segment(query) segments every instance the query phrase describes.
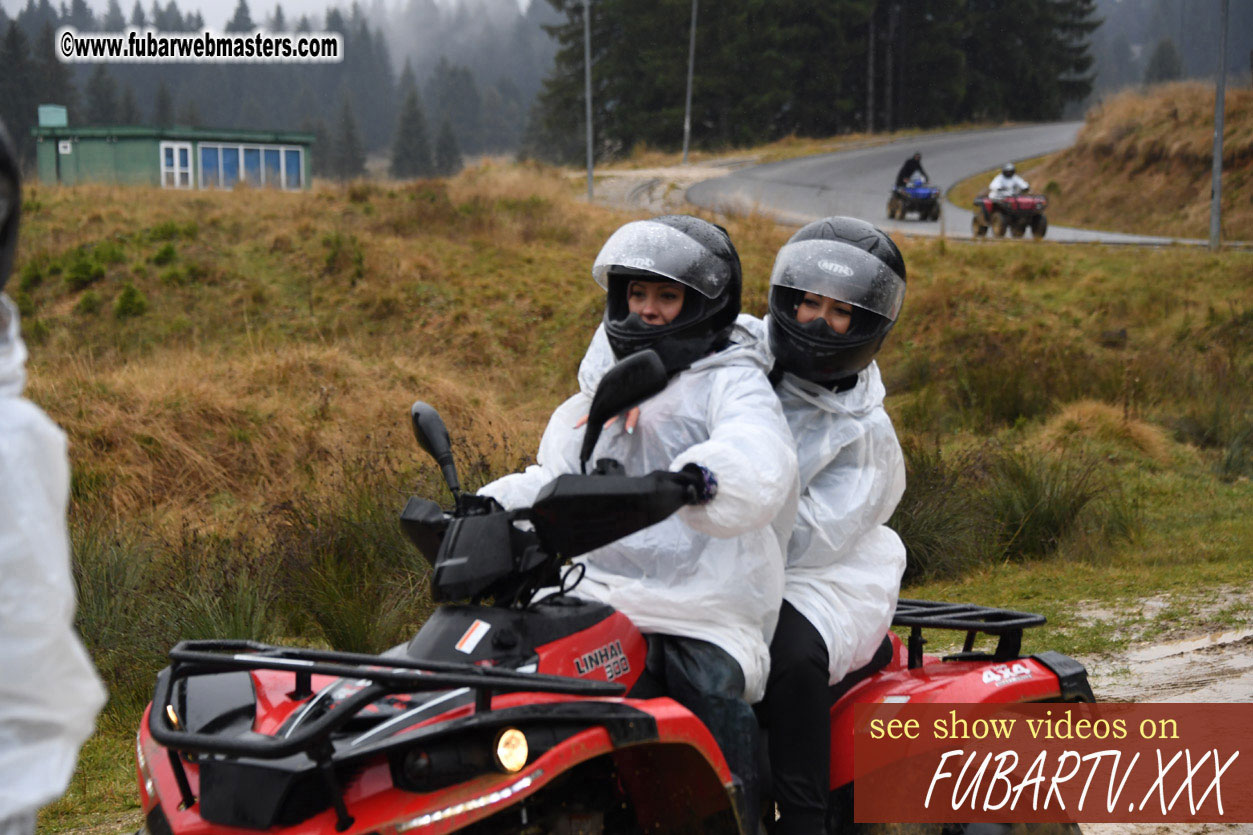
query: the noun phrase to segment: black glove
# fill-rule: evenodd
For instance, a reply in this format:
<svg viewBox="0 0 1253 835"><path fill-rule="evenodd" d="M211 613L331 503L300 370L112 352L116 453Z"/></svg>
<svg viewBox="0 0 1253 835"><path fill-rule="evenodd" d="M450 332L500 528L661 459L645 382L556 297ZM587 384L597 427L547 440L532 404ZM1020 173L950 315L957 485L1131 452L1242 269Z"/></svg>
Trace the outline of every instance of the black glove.
<svg viewBox="0 0 1253 835"><path fill-rule="evenodd" d="M504 510L503 506L498 503L493 497L468 493L460 493L457 499L456 510L458 516L469 516L486 515Z"/></svg>
<svg viewBox="0 0 1253 835"><path fill-rule="evenodd" d="M713 500L717 493L718 484L716 476L709 470L703 466L693 463L687 463L674 475L683 481L688 490L689 504L702 505Z"/></svg>

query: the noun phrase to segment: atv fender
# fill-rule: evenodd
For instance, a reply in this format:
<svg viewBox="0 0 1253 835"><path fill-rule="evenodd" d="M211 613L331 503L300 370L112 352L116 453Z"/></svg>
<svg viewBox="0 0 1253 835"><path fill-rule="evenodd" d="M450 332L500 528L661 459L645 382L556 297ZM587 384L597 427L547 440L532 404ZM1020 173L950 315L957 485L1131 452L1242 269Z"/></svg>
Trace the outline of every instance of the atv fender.
<svg viewBox="0 0 1253 835"><path fill-rule="evenodd" d="M926 664L917 668L886 671L863 682L852 689L832 708L831 787L835 788L852 781L853 705L857 703L880 703L887 702L963 704L1018 703L1053 701L1084 701L1092 699L1085 668L1078 662L1054 651L1036 656L997 661L991 659L938 661L928 657Z"/></svg>

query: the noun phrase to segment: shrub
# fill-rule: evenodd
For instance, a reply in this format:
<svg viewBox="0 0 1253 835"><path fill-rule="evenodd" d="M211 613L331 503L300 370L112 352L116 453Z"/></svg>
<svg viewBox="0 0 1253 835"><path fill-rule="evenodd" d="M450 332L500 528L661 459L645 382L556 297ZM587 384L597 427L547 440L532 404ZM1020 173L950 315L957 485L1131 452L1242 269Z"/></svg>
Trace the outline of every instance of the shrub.
<svg viewBox="0 0 1253 835"><path fill-rule="evenodd" d="M151 259L152 263L159 266L165 265L171 263L176 257L176 251L172 243L166 243L160 247Z"/></svg>
<svg viewBox="0 0 1253 835"><path fill-rule="evenodd" d="M20 275L18 285L20 290L27 291L32 290L41 284L46 266L42 259L32 259L23 265Z"/></svg>
<svg viewBox="0 0 1253 835"><path fill-rule="evenodd" d="M92 315L98 312L103 304L103 300L99 293L94 290L89 289L81 295L74 308L75 312L82 315Z"/></svg>
<svg viewBox="0 0 1253 835"><path fill-rule="evenodd" d="M344 235L336 231L324 236L323 244L328 250L324 265L324 272L329 275L349 272L350 283L353 287L365 274L364 253L360 243L355 235Z"/></svg>
<svg viewBox="0 0 1253 835"><path fill-rule="evenodd" d="M150 553L137 539L94 520L73 519L70 528L77 602L75 621L77 630L90 652L94 663L108 686L111 697L136 711L151 695L153 675L163 664L168 645L166 621L147 582Z"/></svg>
<svg viewBox="0 0 1253 835"><path fill-rule="evenodd" d="M122 263L125 259L125 255L121 244L116 241L108 240L110 241L104 241L96 245L95 250L96 259L103 264L111 264Z"/></svg>
<svg viewBox="0 0 1253 835"><path fill-rule="evenodd" d="M904 580L914 582L958 576L981 562L989 550L990 525L973 498L973 483L966 475L974 465L974 456L967 454L946 460L938 447L907 439L902 445L906 461L906 490L888 524L901 538L906 547L907 561Z"/></svg>
<svg viewBox="0 0 1253 835"><path fill-rule="evenodd" d="M77 291L85 288L104 277L105 273L104 267L98 263L84 250L78 250L73 256L65 273L65 282L71 291Z"/></svg>
<svg viewBox="0 0 1253 835"><path fill-rule="evenodd" d="M1055 551L1066 535L1076 529L1080 514L1103 492L1095 477L1093 464L1073 464L1065 460L1031 455L1022 450L997 456L991 461L984 493L985 500L996 528L996 548L1002 558L1010 560L1045 556Z"/></svg>
<svg viewBox="0 0 1253 835"><path fill-rule="evenodd" d="M142 316L147 310L148 303L144 294L128 281L123 287L114 304L114 315L119 319Z"/></svg>
<svg viewBox="0 0 1253 835"><path fill-rule="evenodd" d="M411 636L416 627L429 613L431 607L421 584L427 569L396 523L400 494L387 485L395 477L374 463L350 463L343 478L346 489L331 499L315 500L304 506L287 505L276 509L283 523L278 526L274 545L279 587L285 590L284 607L293 624L319 634L335 649L377 653Z"/></svg>

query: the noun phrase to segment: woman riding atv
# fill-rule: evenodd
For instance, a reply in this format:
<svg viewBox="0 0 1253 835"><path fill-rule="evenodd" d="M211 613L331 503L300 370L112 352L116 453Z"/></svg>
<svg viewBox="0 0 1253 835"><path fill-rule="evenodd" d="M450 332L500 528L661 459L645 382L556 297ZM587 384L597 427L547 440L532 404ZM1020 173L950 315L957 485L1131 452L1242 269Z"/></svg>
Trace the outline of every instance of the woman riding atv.
<svg viewBox="0 0 1253 835"><path fill-rule="evenodd" d="M724 229L691 216L668 216L625 224L610 237L595 260L592 275L607 292L602 329L614 361L648 348L658 353L672 377L664 391L644 403L645 420L608 427L595 447L594 458L611 457L623 463L629 476L661 469L691 473L705 503L687 507L662 522L579 558L586 572L572 594L610 604L648 635L647 670L668 694L687 707L709 728L742 786L741 814L754 821L757 815L757 721L748 703L761 700L766 685L770 642L783 594L784 548L793 526L797 497L796 453L787 423L766 375L770 367L764 343L735 325L740 306L741 269L738 256ZM542 487L560 474L577 472L583 432L575 427L587 415L595 385L580 376L581 390L555 410L541 441L535 465L489 484L479 492L511 508L531 505Z"/></svg>

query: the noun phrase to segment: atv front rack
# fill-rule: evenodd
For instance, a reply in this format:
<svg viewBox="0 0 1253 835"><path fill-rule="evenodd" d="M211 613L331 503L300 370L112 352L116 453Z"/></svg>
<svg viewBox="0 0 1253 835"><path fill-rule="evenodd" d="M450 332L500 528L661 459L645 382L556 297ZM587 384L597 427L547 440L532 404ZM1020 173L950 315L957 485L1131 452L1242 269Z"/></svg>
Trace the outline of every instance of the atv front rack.
<svg viewBox="0 0 1253 835"><path fill-rule="evenodd" d="M1042 625L1047 619L1041 615L973 604L958 604L919 600L900 599L891 625L911 628L908 644L908 665L911 670L923 665L923 628L966 631L962 653L946 657L952 660L976 659L1011 660L1020 656L1023 630ZM996 648L992 655L974 652L974 642L979 633L999 636Z"/></svg>
<svg viewBox="0 0 1253 835"><path fill-rule="evenodd" d="M159 674L149 716L149 727L153 738L168 749L172 767L185 807L195 802L179 753L277 759L303 752L317 763L330 789L341 824L348 818L330 763L334 752L330 737L371 704L390 694L469 688L475 693L475 714L490 712L492 695L507 692L539 692L595 697L615 697L625 693L623 685L448 662L418 661L410 658L274 646L243 640L180 641L170 652L171 666ZM313 696L312 676L316 674L346 678L365 685L320 716L280 737L250 733L234 737L183 728L172 700L177 682L197 676L252 670L292 671L295 685L288 697L299 700Z"/></svg>

